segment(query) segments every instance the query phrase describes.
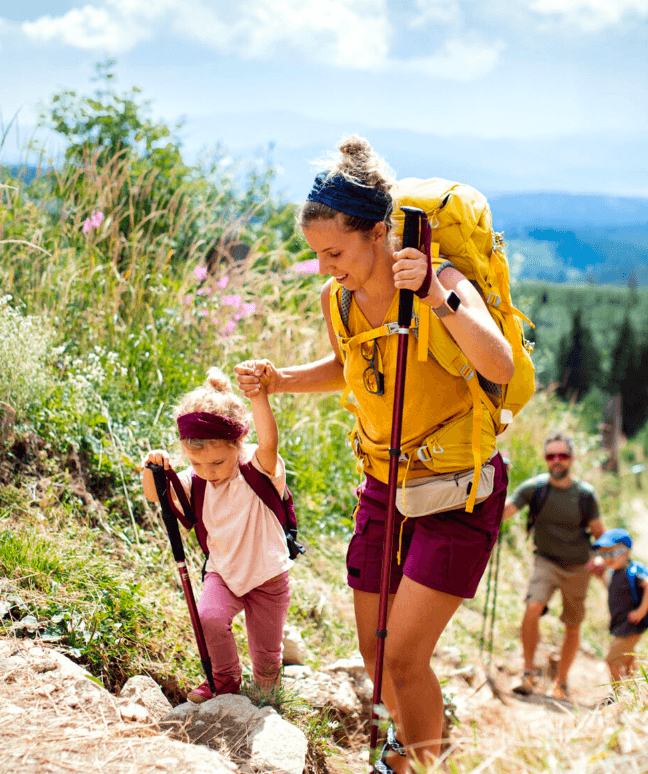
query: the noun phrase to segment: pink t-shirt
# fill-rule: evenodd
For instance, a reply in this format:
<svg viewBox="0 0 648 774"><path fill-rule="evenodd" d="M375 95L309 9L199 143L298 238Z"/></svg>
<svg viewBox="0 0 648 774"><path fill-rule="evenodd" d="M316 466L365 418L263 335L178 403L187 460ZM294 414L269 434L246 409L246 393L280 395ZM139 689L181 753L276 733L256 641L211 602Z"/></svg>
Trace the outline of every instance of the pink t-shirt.
<svg viewBox="0 0 648 774"><path fill-rule="evenodd" d="M237 467L236 472L229 480L215 484L210 482L206 483L203 511L203 520L206 528L209 557L206 568L208 572L215 572L219 574L233 593L239 597L274 577L288 570L293 563L289 556L283 529L273 511L268 508L247 483ZM256 446L245 445L240 461L245 462L251 459L253 466L268 476L282 497L285 486L285 467L282 458L278 457L277 468L272 473L263 469L257 458ZM192 467L179 473L180 482L190 497Z"/></svg>

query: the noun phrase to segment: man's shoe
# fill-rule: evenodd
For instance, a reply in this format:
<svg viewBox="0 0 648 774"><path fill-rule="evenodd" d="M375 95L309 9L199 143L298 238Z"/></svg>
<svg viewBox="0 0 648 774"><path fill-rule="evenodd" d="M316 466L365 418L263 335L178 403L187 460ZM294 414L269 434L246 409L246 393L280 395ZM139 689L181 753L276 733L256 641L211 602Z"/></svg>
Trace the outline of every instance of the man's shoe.
<svg viewBox="0 0 648 774"><path fill-rule="evenodd" d="M534 693L540 677L540 673L538 669L532 670L524 670L522 677L522 681L520 685L513 688L513 692L522 695L530 695Z"/></svg>
<svg viewBox="0 0 648 774"><path fill-rule="evenodd" d="M552 694L555 699L568 701L571 699L568 686L566 683L556 683L553 688Z"/></svg>

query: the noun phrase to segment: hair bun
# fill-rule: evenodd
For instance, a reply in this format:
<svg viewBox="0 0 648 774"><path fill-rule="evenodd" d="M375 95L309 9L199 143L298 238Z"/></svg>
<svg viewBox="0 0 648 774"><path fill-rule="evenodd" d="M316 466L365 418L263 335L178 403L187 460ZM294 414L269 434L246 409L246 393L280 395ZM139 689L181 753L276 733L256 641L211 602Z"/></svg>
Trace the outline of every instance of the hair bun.
<svg viewBox="0 0 648 774"><path fill-rule="evenodd" d="M207 373L207 383L215 392L232 392L231 381L219 367L210 367Z"/></svg>
<svg viewBox="0 0 648 774"><path fill-rule="evenodd" d="M338 145L338 149L342 155L348 157L361 156L366 159L371 155L372 151L370 143L364 138L354 134L342 140Z"/></svg>

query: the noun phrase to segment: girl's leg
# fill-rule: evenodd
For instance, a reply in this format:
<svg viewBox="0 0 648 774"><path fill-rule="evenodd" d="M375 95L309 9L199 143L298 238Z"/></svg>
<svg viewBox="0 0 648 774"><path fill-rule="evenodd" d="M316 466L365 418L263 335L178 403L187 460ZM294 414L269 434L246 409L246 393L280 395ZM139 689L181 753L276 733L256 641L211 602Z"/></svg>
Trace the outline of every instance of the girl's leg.
<svg viewBox="0 0 648 774"><path fill-rule="evenodd" d="M244 598L249 651L253 666L253 675L258 684L268 689L277 683L281 668L283 629L290 601L289 573L285 572L247 593Z"/></svg>
<svg viewBox="0 0 648 774"><path fill-rule="evenodd" d="M199 615L203 628L214 675L225 676L230 676L239 681L242 673L234 638L232 632L232 621L235 615L243 609L243 600L232 593L218 573L208 572L206 576L203 591L198 604Z"/></svg>
<svg viewBox="0 0 648 774"><path fill-rule="evenodd" d="M388 634L385 645L385 668L389 675L398 714L403 741L408 751L408 760L430 763L439 755L441 742L444 711L442 692L438 681L430 665L431 658L439 637L464 599L426 587L405 576L401 581L393 603L388 623Z"/></svg>

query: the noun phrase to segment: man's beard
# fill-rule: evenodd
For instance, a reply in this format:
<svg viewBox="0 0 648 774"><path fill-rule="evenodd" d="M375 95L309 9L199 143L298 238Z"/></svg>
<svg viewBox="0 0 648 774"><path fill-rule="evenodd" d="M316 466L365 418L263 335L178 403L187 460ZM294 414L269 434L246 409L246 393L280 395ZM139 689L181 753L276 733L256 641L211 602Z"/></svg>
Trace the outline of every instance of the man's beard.
<svg viewBox="0 0 648 774"><path fill-rule="evenodd" d="M550 477L555 480L561 480L565 478L568 474L569 470L565 468L556 468L550 471Z"/></svg>

